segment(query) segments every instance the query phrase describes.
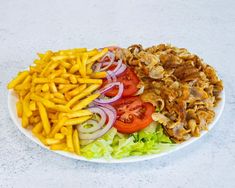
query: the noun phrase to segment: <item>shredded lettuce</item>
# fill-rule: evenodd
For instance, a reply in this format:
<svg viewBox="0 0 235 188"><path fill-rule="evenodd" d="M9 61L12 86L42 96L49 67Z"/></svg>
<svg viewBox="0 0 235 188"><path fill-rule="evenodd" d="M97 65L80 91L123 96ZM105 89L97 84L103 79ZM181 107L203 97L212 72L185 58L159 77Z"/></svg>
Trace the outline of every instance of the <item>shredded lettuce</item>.
<svg viewBox="0 0 235 188"><path fill-rule="evenodd" d="M136 133L128 135L119 133L117 131L114 127L109 130L104 136L89 144L81 148L81 153L84 157L89 158L99 158L103 157L106 159L115 158L119 159L125 157L141 155L150 154L154 154L162 152L170 148L174 145L167 135L164 134L162 126L154 122L146 128Z"/></svg>

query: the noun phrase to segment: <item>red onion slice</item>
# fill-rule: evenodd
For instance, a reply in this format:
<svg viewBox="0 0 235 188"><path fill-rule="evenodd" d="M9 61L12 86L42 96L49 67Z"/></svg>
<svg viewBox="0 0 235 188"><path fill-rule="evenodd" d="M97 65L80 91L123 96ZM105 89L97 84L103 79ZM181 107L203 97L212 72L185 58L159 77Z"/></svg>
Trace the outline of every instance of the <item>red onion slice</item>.
<svg viewBox="0 0 235 188"><path fill-rule="evenodd" d="M109 62L103 62L102 65L105 66L109 65L111 63ZM113 65L117 65L117 62L113 62L112 66Z"/></svg>
<svg viewBox="0 0 235 188"><path fill-rule="evenodd" d="M102 88L97 91L101 94L103 94L107 92L115 86L119 84L117 83L121 83L119 82L115 82L107 84Z"/></svg>
<svg viewBox="0 0 235 188"><path fill-rule="evenodd" d="M84 133L92 133L100 129L102 126L101 124L94 120L89 120L84 123L79 125L78 126L77 128L79 132ZM87 128L85 126L88 125L92 125L91 127Z"/></svg>
<svg viewBox="0 0 235 188"><path fill-rule="evenodd" d="M127 66L126 65L122 63L120 68L115 72L116 77L117 76L124 72L126 70Z"/></svg>
<svg viewBox="0 0 235 188"><path fill-rule="evenodd" d="M94 72L100 72L101 66L103 64L99 63L97 63L93 65L93 68Z"/></svg>
<svg viewBox="0 0 235 188"><path fill-rule="evenodd" d="M78 125L78 131L81 132L88 133L93 132L99 129L105 124L106 120L106 115L105 113L101 108L97 107L91 107L93 108L89 108L89 112L90 111L94 113L99 114L101 119L100 120L99 122L98 122L94 120L89 120L84 123L80 125ZM85 125L88 125L86 124L90 124L95 125L90 128L85 128Z"/></svg>
<svg viewBox="0 0 235 188"><path fill-rule="evenodd" d="M108 82L109 83L113 82L112 81L111 75L107 72L107 74L106 78Z"/></svg>
<svg viewBox="0 0 235 188"><path fill-rule="evenodd" d="M112 71L107 71L107 76L108 74L111 78L112 79L109 83L113 82L117 82L117 78L114 72ZM107 78L108 80L108 75Z"/></svg>
<svg viewBox="0 0 235 188"><path fill-rule="evenodd" d="M108 87L109 89L106 88L105 90L101 90L100 94L101 93L102 94L106 92L110 89L115 86L118 86L119 88L117 95L111 98L105 99L99 99L99 98L93 101L104 104L106 104L114 102L119 99L120 99L124 90L124 87L122 83L118 82L112 82L114 83L107 84L107 86L110 85L110 87Z"/></svg>
<svg viewBox="0 0 235 188"><path fill-rule="evenodd" d="M79 136L79 138L82 140L94 140L102 136L111 128L114 123L116 119L116 117L114 113L109 109L104 107L100 107L107 115L109 120L107 124L101 129L91 134L85 133L81 133L80 131Z"/></svg>
<svg viewBox="0 0 235 188"><path fill-rule="evenodd" d="M117 113L114 107L108 104L103 104L95 102L92 103L98 106L104 107L110 109L115 115L116 117Z"/></svg>
<svg viewBox="0 0 235 188"><path fill-rule="evenodd" d="M115 74L118 70L122 65L122 60L118 60L117 65L113 71Z"/></svg>
<svg viewBox="0 0 235 188"><path fill-rule="evenodd" d="M127 67L123 62L122 64L122 60L117 61L119 62L114 62L113 65L116 65L115 69L112 71L110 71L114 73L113 74L117 76L125 71ZM104 63L102 64L104 64L108 63L106 62Z"/></svg>
<svg viewBox="0 0 235 188"><path fill-rule="evenodd" d="M100 62L104 62L106 57L108 57L112 63L114 61L115 57L114 53L113 53L109 51L98 61Z"/></svg>

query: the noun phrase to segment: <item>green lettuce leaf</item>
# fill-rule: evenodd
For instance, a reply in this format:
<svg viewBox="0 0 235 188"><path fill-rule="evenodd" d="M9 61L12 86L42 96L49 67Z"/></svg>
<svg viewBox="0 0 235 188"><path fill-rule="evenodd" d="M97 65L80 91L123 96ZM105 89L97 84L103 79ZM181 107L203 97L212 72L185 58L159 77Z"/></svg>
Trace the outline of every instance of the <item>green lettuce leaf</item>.
<svg viewBox="0 0 235 188"><path fill-rule="evenodd" d="M87 158L98 158L103 157L107 159L114 158L119 159L125 157L141 155L159 153L166 150L170 148L174 145L168 136L164 134L162 126L154 122L146 128L136 133L129 135L118 133L114 127L107 132L104 136L91 143L87 145L81 149L81 154Z"/></svg>

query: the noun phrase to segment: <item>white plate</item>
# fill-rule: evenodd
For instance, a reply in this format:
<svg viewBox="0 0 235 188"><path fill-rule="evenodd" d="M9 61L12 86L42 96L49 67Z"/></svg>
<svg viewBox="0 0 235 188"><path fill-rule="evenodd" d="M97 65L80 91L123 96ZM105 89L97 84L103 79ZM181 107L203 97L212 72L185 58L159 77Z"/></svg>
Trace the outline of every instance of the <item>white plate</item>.
<svg viewBox="0 0 235 188"><path fill-rule="evenodd" d="M101 163L121 163L134 162L146 160L160 157L181 149L188 145L189 145L203 137L209 130L211 130L218 120L222 113L225 103L225 92L223 91L221 95L222 100L220 101L218 106L215 109L215 114L216 112L215 118L211 124L209 125L209 129L208 131L204 131L202 132L200 137L195 137L191 138L187 141L180 144L167 151L163 152L159 154L146 155L142 156L136 156L120 159L114 159L106 160L101 158L99 159L90 159L90 160L80 156L78 156L74 154L61 151L51 151L56 153L67 157L84 161L94 162ZM19 100L13 91L9 91L8 96L8 106L11 117L19 130L27 137L31 140L39 145L44 148L50 150L46 147L35 137L32 134L29 130L22 128L21 123L21 119L17 117L16 107L15 103Z"/></svg>

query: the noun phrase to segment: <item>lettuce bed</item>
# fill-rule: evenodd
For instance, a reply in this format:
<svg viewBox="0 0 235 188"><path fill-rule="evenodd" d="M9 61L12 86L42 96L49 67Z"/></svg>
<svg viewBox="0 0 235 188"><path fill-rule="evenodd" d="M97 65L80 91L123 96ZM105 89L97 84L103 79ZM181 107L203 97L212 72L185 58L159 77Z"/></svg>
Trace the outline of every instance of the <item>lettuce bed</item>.
<svg viewBox="0 0 235 188"><path fill-rule="evenodd" d="M169 137L164 134L163 129L161 125L153 122L146 128L136 133L128 135L119 133L117 131L114 127L109 130L104 136L89 144L81 148L81 155L89 159L95 158L99 158L104 157L102 158L109 159L114 158L119 159L125 157L133 156L137 156L149 154L155 154L160 153L169 149L175 145L172 142Z"/></svg>

